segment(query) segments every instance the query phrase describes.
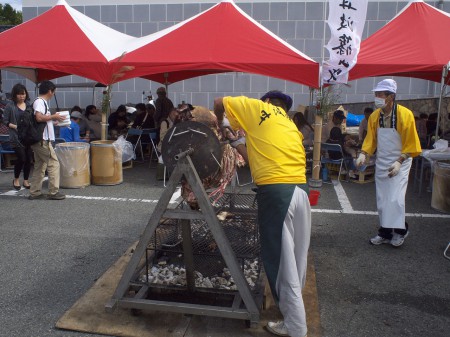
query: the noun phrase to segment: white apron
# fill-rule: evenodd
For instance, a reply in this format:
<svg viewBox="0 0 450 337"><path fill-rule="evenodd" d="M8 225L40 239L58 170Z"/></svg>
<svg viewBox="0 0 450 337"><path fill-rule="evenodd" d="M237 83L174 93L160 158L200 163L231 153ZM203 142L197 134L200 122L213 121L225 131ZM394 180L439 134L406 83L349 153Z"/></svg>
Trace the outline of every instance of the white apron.
<svg viewBox="0 0 450 337"><path fill-rule="evenodd" d="M377 153L375 179L376 185L376 189L377 205L381 227L388 228L392 228L405 229L405 196L408 182L408 178L413 158L409 158L403 162L397 175L391 178L388 177L389 167L400 157L402 147L400 134L393 128L378 128L377 139Z"/></svg>

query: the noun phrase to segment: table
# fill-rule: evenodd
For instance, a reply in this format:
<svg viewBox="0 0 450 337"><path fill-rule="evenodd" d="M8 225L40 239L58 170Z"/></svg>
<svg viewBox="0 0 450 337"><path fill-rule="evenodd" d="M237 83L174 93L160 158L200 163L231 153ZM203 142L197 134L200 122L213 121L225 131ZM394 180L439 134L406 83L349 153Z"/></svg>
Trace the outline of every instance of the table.
<svg viewBox="0 0 450 337"><path fill-rule="evenodd" d="M423 172L426 167L430 167L431 171L429 186L430 191L432 187L433 175L433 165L435 161L440 160L450 160L450 146L446 151L424 150L417 158L420 166L420 170L416 170L414 178L414 191L417 180L419 182L418 193L420 197L422 188L423 178Z"/></svg>

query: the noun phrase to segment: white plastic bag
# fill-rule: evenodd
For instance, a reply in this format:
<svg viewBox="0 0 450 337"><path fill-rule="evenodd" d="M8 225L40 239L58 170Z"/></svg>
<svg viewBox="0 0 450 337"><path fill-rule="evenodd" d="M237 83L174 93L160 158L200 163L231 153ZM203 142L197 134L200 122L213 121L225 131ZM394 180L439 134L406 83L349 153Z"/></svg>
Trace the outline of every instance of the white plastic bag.
<svg viewBox="0 0 450 337"><path fill-rule="evenodd" d="M133 145L131 142L125 140L124 136L119 136L117 140L113 144L113 145L116 149L116 153L122 153L122 162L126 162L131 160L135 160L136 156L134 152Z"/></svg>
<svg viewBox="0 0 450 337"><path fill-rule="evenodd" d="M440 139L433 144L434 150L431 151L435 152L444 152L448 150L449 145L448 141L443 139Z"/></svg>

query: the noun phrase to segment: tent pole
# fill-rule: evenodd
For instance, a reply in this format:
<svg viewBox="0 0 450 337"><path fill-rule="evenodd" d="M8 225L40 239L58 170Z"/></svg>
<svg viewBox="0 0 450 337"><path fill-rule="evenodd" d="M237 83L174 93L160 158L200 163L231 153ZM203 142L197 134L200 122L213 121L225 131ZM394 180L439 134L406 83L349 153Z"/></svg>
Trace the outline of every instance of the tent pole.
<svg viewBox="0 0 450 337"><path fill-rule="evenodd" d="M166 71L164 74L165 81L164 85L165 84L166 93L168 93L168 77L169 75Z"/></svg>
<svg viewBox="0 0 450 337"><path fill-rule="evenodd" d="M316 109L314 125L314 136L313 155L313 159L312 178L310 181L310 186L317 187L322 186L322 181L320 178L320 172L321 164L320 166L321 144L322 127L323 119L323 114L321 100L323 97L323 90L322 75L325 53L325 47L327 16L327 2L324 2L323 11L323 37L321 55L321 63L319 67L319 86L318 93L316 97L317 102L316 105Z"/></svg>
<svg viewBox="0 0 450 337"><path fill-rule="evenodd" d="M318 93L316 97L317 102L316 105L316 111L314 125L314 134L313 157L312 178L310 181L310 186L314 187L318 187L322 186L322 181L320 178L320 173L321 165L320 161L321 153L321 147L322 129L323 117L322 112L323 114L322 106L321 102L323 95L322 96L323 87L321 86Z"/></svg>
<svg viewBox="0 0 450 337"><path fill-rule="evenodd" d="M441 111L442 102L442 98L445 88L445 78L447 77L449 69L450 61L449 64L444 65L442 72L441 83L441 87L438 106L438 113L436 126L435 135L435 142L438 140L440 123Z"/></svg>

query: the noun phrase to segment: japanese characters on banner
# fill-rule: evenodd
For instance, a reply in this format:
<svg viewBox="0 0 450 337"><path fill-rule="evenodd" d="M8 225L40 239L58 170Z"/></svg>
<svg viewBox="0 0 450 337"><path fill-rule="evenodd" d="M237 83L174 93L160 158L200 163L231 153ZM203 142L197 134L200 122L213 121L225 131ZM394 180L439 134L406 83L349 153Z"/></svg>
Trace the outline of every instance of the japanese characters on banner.
<svg viewBox="0 0 450 337"><path fill-rule="evenodd" d="M347 83L349 70L356 64L361 41L361 37L365 23L367 11L368 0L329 0L329 16L327 21L331 31L331 36L326 48L328 49L330 56L329 60L324 61L322 72L322 84L326 84Z"/></svg>

